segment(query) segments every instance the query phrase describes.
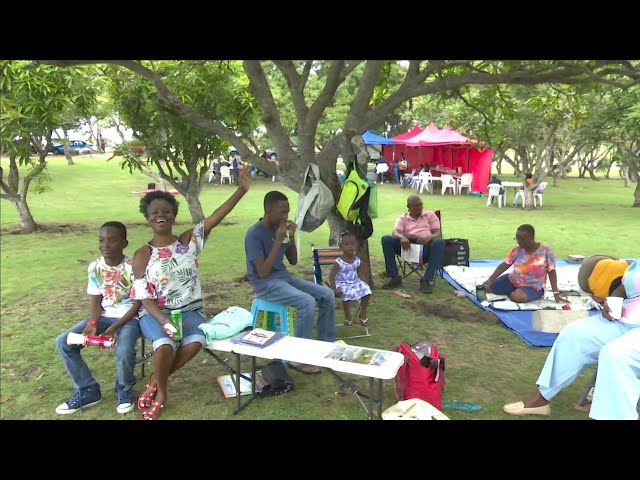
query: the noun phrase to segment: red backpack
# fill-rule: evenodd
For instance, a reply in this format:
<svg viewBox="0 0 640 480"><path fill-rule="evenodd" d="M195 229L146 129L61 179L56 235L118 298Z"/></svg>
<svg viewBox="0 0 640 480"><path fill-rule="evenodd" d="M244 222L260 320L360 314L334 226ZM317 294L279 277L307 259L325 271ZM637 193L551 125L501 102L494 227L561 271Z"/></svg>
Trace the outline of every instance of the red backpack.
<svg viewBox="0 0 640 480"><path fill-rule="evenodd" d="M441 393L445 385L445 356L439 353L437 347L429 342L422 340L412 346L403 341L393 349L404 355L405 361L398 371L395 380L396 394L399 400L403 400L415 398L422 399L438 409L442 409ZM425 353L421 359L417 356L414 350Z"/></svg>

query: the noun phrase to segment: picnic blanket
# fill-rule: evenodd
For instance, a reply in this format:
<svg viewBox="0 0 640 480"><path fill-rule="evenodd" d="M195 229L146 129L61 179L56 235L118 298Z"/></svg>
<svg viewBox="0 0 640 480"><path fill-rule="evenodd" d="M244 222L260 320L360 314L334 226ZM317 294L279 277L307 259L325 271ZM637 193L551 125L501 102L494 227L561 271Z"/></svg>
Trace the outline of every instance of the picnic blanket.
<svg viewBox="0 0 640 480"><path fill-rule="evenodd" d="M486 260L470 260L470 267L458 266L444 266L443 278L458 290L464 292L467 297L480 308L494 313L505 327L511 330L531 347L550 347L558 334L537 331L532 329L532 311L543 309L561 309L564 304L555 302L549 284L545 290L545 297L533 302L519 304L509 301L506 296L487 294L487 302L479 303L475 295L475 286L485 281L502 261L501 259L490 259ZM557 260L558 288L570 302L570 310L588 310L590 315L598 314L599 305L586 293L580 289L577 281L578 265L562 260Z"/></svg>

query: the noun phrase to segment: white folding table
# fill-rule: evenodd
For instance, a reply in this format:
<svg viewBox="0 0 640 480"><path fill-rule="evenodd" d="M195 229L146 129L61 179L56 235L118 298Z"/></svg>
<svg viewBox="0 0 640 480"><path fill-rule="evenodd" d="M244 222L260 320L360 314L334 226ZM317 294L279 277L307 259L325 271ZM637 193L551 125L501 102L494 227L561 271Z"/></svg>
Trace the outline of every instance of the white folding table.
<svg viewBox="0 0 640 480"><path fill-rule="evenodd" d="M262 348L234 342L230 339L212 341L205 346L205 351L211 355L233 373L236 390L236 413L247 405L256 397L255 386L256 358L262 358L272 360L276 359L312 365L324 368L352 392L365 410L369 419L374 419L374 404L378 405L378 418L381 419L383 394L383 381L394 378L404 362L404 357L401 353L355 346L288 336L284 336L272 344ZM327 357L335 348L341 346L360 350L369 358L373 358L379 352L383 352L384 360L380 365L364 364ZM251 378L242 377L252 382L252 396L243 405L240 398L240 355L245 355L251 357ZM369 391L368 395L360 391L355 384L339 376L337 372L368 377ZM236 365L235 370L216 354L215 350L233 353L236 357ZM374 395L374 384L377 380L377 395ZM363 402L363 398L368 400L367 405Z"/></svg>

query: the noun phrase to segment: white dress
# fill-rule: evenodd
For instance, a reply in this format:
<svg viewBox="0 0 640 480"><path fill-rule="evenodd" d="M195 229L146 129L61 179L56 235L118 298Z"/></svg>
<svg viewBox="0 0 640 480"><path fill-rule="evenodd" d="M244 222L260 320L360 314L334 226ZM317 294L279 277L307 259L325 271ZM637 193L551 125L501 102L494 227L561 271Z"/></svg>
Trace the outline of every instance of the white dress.
<svg viewBox="0 0 640 480"><path fill-rule="evenodd" d="M358 300L372 293L369 285L358 277L357 270L360 265L360 259L356 256L353 263L348 263L340 258L335 259L339 269L335 279L336 288L342 292L341 298L344 301Z"/></svg>

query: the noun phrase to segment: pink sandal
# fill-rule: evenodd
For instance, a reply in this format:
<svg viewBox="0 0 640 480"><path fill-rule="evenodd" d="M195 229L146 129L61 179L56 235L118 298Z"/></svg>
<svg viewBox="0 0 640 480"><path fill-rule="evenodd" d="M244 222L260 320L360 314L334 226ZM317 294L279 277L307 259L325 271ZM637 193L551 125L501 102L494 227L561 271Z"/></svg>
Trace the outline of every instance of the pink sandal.
<svg viewBox="0 0 640 480"><path fill-rule="evenodd" d="M157 392L157 387L151 384L152 372L149 376L145 390L140 394L137 400L137 406L139 410L143 411L149 408L148 403L150 401L152 405Z"/></svg>
<svg viewBox="0 0 640 480"><path fill-rule="evenodd" d="M141 420L158 420L161 412L164 406L158 402L153 402L150 408L142 412L141 416Z"/></svg>

